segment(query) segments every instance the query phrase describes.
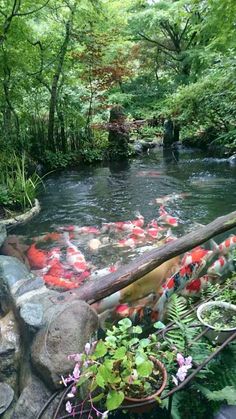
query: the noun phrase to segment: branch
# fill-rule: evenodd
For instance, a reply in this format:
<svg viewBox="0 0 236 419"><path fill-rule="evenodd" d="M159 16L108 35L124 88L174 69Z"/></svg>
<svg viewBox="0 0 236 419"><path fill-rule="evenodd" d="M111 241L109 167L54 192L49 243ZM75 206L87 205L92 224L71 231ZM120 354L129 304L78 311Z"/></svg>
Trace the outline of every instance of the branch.
<svg viewBox="0 0 236 419"><path fill-rule="evenodd" d="M15 13L14 16L26 16L37 12L42 9L48 4L50 0L47 0L43 5L36 9L32 10L28 12L20 13Z"/></svg>
<svg viewBox="0 0 236 419"><path fill-rule="evenodd" d="M122 267L115 272L105 276L99 280L89 282L73 292L69 291L66 292L62 295L66 298L74 295L77 298L90 302L94 302L106 297L138 280L151 271L159 266L166 261L204 243L214 236L225 232L236 226L236 211L216 219L209 224L176 240L142 255L127 265Z"/></svg>
<svg viewBox="0 0 236 419"><path fill-rule="evenodd" d="M154 40L139 32L138 31L138 35L144 39L159 46L160 48L169 50L170 51L174 52L176 51L172 49L174 48L171 48L163 44L156 40Z"/></svg>

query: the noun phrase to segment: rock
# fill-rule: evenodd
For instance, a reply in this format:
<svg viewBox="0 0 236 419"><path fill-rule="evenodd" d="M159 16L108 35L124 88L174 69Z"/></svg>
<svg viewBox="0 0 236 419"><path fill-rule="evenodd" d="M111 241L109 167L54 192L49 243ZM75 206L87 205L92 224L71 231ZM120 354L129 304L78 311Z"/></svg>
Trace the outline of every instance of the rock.
<svg viewBox="0 0 236 419"><path fill-rule="evenodd" d="M29 303L31 302L23 304L23 305L20 310L20 315L24 322L33 329L35 328L38 329L43 325L43 307L41 304Z"/></svg>
<svg viewBox="0 0 236 419"><path fill-rule="evenodd" d="M16 404L13 415L12 414L12 419L30 419L35 418L40 411L51 395L51 393L39 379L33 376L30 383L25 387L20 396ZM49 417L50 416L44 416Z"/></svg>
<svg viewBox="0 0 236 419"><path fill-rule="evenodd" d="M12 310L9 313L0 319L0 381L4 382L10 385L17 393L18 391L18 376L20 363L22 358L20 342L20 333L15 319Z"/></svg>
<svg viewBox="0 0 236 419"><path fill-rule="evenodd" d="M232 155L231 158L230 156L228 160L230 164L230 165L234 166L232 165L236 165L236 154Z"/></svg>
<svg viewBox="0 0 236 419"><path fill-rule="evenodd" d="M14 392L13 390L8 384L4 383L0 383L0 415L4 413L8 408L12 402L12 401L14 397Z"/></svg>
<svg viewBox="0 0 236 419"><path fill-rule="evenodd" d="M73 362L68 360L68 355L75 353L82 352L86 343L90 340L92 335L94 335L98 328L98 317L95 311L86 303L80 300L74 300L73 302L69 302L54 306L51 318L46 327L39 331L35 338L32 346L31 357L33 365L46 384L53 388L60 388L61 375L66 376L70 373L73 367Z"/></svg>
<svg viewBox="0 0 236 419"><path fill-rule="evenodd" d="M0 275L2 278L4 283L11 287L17 282L20 280L25 279L29 274L29 270L25 267L26 266L17 259L13 257L0 255Z"/></svg>
<svg viewBox="0 0 236 419"><path fill-rule="evenodd" d="M7 233L5 225L0 225L0 247L2 246L7 237Z"/></svg>

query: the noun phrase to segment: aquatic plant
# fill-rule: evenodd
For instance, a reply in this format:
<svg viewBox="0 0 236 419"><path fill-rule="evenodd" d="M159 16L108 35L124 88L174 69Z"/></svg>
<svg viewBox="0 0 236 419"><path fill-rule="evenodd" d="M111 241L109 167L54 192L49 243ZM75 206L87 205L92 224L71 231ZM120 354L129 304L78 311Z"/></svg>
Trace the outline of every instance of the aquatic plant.
<svg viewBox="0 0 236 419"><path fill-rule="evenodd" d="M11 166L7 165L1 173L0 178L1 189L0 200L0 204L10 210L21 210L23 211L29 207L33 206L39 186L42 185L42 178L35 172L29 176L28 174L26 160L26 155L24 154L19 158L15 153L11 160Z"/></svg>

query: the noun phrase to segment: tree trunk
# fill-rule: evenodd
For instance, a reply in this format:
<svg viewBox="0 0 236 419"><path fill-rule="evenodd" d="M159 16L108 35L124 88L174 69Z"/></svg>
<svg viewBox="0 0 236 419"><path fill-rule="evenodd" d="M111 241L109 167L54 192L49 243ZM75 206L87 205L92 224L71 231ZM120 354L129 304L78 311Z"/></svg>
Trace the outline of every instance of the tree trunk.
<svg viewBox="0 0 236 419"><path fill-rule="evenodd" d="M51 93L49 109L48 133L48 145L50 150L55 151L54 131L55 121L55 113L57 104L58 94L58 83L62 72L64 61L68 46L70 38L73 21L73 19L75 8L75 3L71 10L71 14L69 19L66 24L66 28L65 37L58 58L58 63L55 72L53 76L51 88Z"/></svg>
<svg viewBox="0 0 236 419"><path fill-rule="evenodd" d="M146 253L127 265L122 267L115 272L105 276L98 281L93 281L89 282L77 290L65 292L63 295L65 299L73 299L73 295L91 303L97 301L114 293L136 281L166 261L187 251L197 246L202 244L214 236L220 234L229 230L236 226L236 211L216 219L209 224L201 228L165 245Z"/></svg>

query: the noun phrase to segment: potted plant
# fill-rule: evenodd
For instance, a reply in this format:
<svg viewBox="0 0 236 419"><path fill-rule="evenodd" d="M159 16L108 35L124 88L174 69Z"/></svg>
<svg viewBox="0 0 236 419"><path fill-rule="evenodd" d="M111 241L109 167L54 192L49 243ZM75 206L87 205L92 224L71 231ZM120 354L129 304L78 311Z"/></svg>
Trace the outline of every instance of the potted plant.
<svg viewBox="0 0 236 419"><path fill-rule="evenodd" d="M76 413L82 414L86 412L93 413L104 418L108 412L117 408L121 405L127 407L131 404L142 403L148 401L150 406L151 401L155 402L162 392L166 385L167 379L167 375L166 370L161 361L157 359L157 354L161 355L160 347L156 335L151 335L147 338L142 338L142 328L139 326L133 326L130 319L126 318L119 321L117 326L113 326L112 330L107 330L105 339L91 344L86 344L84 353L71 355L69 358L75 360L76 364L72 375L66 378L62 378L65 385L70 387L66 401L66 409L72 416ZM102 406L104 413L102 413L96 405Z"/></svg>
<svg viewBox="0 0 236 419"><path fill-rule="evenodd" d="M205 326L209 328L209 331L205 334L209 339L218 343L222 343L231 335L236 331L236 305L227 302L219 301L209 301L211 302L204 303L199 306L197 310L197 316L201 323Z"/></svg>

